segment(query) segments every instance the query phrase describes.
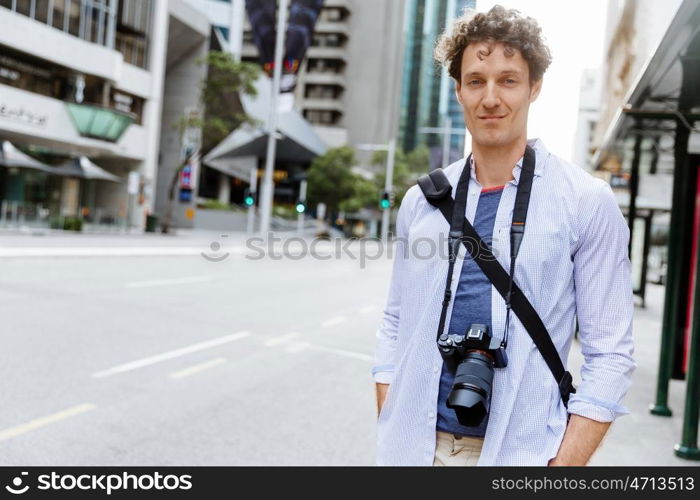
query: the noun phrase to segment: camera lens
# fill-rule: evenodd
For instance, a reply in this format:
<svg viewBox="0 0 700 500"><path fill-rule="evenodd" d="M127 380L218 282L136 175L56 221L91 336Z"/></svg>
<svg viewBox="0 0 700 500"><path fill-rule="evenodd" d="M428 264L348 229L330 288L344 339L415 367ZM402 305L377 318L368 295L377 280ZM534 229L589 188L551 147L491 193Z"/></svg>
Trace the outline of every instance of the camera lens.
<svg viewBox="0 0 700 500"><path fill-rule="evenodd" d="M480 424L488 412L494 371L492 358L484 353L475 351L468 351L464 359L457 367L453 386L447 401L447 407L454 409L460 424L466 426L474 427Z"/></svg>

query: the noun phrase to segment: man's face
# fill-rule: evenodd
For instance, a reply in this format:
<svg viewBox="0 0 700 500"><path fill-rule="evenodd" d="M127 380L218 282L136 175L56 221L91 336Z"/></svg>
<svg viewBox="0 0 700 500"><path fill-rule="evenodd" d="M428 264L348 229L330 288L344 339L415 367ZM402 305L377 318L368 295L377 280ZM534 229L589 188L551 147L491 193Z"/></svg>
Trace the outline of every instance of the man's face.
<svg viewBox="0 0 700 500"><path fill-rule="evenodd" d="M495 42L489 46L487 42L469 44L463 52L461 66L461 82L455 85L457 97L463 108L466 125L475 144L490 147L508 145L522 137L526 137L526 130L529 105L537 98L541 87L541 80L530 85L528 64L516 48L512 56L506 56L504 44Z"/></svg>

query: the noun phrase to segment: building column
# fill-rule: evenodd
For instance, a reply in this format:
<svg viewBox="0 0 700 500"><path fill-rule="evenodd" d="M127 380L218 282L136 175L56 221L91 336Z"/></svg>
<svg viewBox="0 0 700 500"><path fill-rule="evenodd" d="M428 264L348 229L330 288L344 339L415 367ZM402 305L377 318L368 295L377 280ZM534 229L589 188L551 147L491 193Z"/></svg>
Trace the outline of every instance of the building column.
<svg viewBox="0 0 700 500"><path fill-rule="evenodd" d="M218 195L218 201L221 203L230 204L231 179L229 176L225 174L220 172L219 174Z"/></svg>
<svg viewBox="0 0 700 500"><path fill-rule="evenodd" d="M169 16L167 0L153 0L152 6L148 58L148 67L151 77L151 95L144 105L143 124L147 131L146 157L140 168L140 173L144 186L144 194L143 205L138 205L138 199L133 207L130 224L141 230L145 230L145 218L146 214L153 211L158 163L165 66L169 20Z"/></svg>
<svg viewBox="0 0 700 500"><path fill-rule="evenodd" d="M668 243L668 258L662 326L661 344L655 403L650 409L651 413L660 416L671 416L672 412L668 405L668 388L673 368L676 337L681 329L682 320L684 316L680 313L684 308L683 299L687 296L683 292L683 283L687 278L683 276L684 260L684 248L688 239L685 233L688 218L687 199L689 170L687 158L689 131L677 120L675 143L674 175L671 214Z"/></svg>

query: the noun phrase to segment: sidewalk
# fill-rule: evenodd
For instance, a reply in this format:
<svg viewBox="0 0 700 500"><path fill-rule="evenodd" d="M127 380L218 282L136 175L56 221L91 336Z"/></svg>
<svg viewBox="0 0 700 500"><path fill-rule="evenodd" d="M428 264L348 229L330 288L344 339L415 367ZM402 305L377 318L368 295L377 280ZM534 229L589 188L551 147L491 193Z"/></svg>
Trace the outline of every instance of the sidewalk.
<svg viewBox="0 0 700 500"><path fill-rule="evenodd" d="M237 231L224 231L177 229L174 234L151 233L140 232L135 230L129 233L88 233L39 229L23 230L0 228L0 258L33 257L144 256L175 256L198 255L202 252L209 252L216 248L240 253L244 251L248 237L260 237ZM299 236L296 231L276 231L273 236L284 239ZM300 236L306 240L311 240L316 232L312 229L308 229Z"/></svg>
<svg viewBox="0 0 700 500"><path fill-rule="evenodd" d="M654 402L659 355L664 293L664 286L648 283L645 309L636 306L633 329L635 344L635 359L637 367L633 375L632 386L623 403L631 413L620 418L612 425L600 448L591 461L591 465L633 465L646 466L653 465L700 466L700 462L681 459L675 456L673 446L680 441L683 418L685 391L685 381L671 380L669 405L673 412L673 417L659 417L649 413L649 405ZM572 346L569 362L569 370L573 373L576 384L580 379L580 367L583 361L580 351L580 344L576 341Z"/></svg>

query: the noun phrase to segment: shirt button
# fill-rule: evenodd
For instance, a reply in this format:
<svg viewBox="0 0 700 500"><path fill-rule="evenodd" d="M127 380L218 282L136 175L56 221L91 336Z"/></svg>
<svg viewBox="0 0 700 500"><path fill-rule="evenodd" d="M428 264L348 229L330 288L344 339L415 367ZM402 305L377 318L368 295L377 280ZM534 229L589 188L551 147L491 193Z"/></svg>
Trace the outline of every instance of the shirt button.
<svg viewBox="0 0 700 500"><path fill-rule="evenodd" d="M439 367L436 363L436 365L434 365L433 370L434 373L438 373L439 369Z"/></svg>
<svg viewBox="0 0 700 500"><path fill-rule="evenodd" d="M431 411L431 412L428 413L428 417L431 421L435 416L435 413Z"/></svg>

